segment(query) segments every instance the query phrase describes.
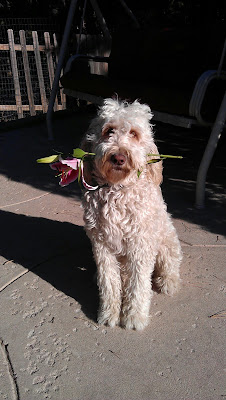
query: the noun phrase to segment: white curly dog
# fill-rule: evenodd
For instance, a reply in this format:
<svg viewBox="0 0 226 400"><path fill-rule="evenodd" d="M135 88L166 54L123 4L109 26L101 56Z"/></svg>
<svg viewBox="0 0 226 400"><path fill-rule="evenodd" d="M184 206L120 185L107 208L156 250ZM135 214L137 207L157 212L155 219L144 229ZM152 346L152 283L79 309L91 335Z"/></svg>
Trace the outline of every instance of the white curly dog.
<svg viewBox="0 0 226 400"><path fill-rule="evenodd" d="M153 116L149 107L136 101L131 104L111 99L105 99L103 106L99 110L98 115L91 123L81 145L82 149L96 154L92 161L85 162L85 178L89 183L99 185L95 191L85 191L83 201L85 230L92 243L93 252L97 267L97 281L99 289L100 302L98 314L98 322L113 327L120 324L126 328L141 330L148 324L153 281L159 291L171 295L177 290L180 281L179 270L182 257L180 243L163 199L160 187L162 179L162 162L147 164L147 160L154 157L148 157L148 153L158 154L157 147L154 143L152 126L149 122Z"/></svg>

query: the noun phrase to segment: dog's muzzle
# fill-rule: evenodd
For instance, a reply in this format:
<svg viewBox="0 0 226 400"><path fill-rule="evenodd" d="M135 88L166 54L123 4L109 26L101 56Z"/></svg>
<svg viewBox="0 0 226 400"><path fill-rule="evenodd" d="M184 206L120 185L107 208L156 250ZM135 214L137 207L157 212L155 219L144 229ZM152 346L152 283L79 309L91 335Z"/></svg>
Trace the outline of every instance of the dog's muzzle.
<svg viewBox="0 0 226 400"><path fill-rule="evenodd" d="M126 162L126 156L123 154L119 153L117 154L113 154L110 159L111 163L116 166L123 166Z"/></svg>

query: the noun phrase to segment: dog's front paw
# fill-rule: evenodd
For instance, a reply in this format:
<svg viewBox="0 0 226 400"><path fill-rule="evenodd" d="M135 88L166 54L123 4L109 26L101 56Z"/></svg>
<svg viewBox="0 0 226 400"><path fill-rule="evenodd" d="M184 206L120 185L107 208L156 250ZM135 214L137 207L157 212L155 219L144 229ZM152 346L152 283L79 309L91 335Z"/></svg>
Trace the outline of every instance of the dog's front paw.
<svg viewBox="0 0 226 400"><path fill-rule="evenodd" d="M161 276L154 278L154 283L158 290L163 293L168 295L172 295L178 290L180 283L180 279L179 275L175 274L170 274L172 275Z"/></svg>
<svg viewBox="0 0 226 400"><path fill-rule="evenodd" d="M107 325L111 327L113 327L117 325L119 325L119 314L118 312L114 312L110 313L110 312L99 311L97 320L99 325Z"/></svg>
<svg viewBox="0 0 226 400"><path fill-rule="evenodd" d="M142 330L148 325L149 321L149 316L148 316L141 314L138 313L130 315L124 316L123 316L121 320L121 325L125 328L127 329Z"/></svg>

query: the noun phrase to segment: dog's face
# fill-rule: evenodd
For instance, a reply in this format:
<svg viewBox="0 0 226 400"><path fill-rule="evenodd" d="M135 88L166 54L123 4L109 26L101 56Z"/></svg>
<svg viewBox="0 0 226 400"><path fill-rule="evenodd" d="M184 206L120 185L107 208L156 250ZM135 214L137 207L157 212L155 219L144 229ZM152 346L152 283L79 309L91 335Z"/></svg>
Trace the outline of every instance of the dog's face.
<svg viewBox="0 0 226 400"><path fill-rule="evenodd" d="M143 105L137 102L131 104L123 103L110 99L106 99L102 108L101 107L97 118L91 124L88 132L82 145L85 150L96 153L92 168L92 174L99 184L114 184L123 183L131 175L137 177L137 171L143 169L147 162L147 154L151 152L156 154L157 150L153 140L152 127L149 122L152 116L150 109L147 105Z"/></svg>
<svg viewBox="0 0 226 400"><path fill-rule="evenodd" d="M143 161L145 154L141 145L141 132L139 131L139 127L126 119L117 118L106 122L103 126L101 132L95 151L96 155L95 159L95 163L97 170L106 181L107 182L113 184L123 181L132 172L139 169L143 163Z"/></svg>

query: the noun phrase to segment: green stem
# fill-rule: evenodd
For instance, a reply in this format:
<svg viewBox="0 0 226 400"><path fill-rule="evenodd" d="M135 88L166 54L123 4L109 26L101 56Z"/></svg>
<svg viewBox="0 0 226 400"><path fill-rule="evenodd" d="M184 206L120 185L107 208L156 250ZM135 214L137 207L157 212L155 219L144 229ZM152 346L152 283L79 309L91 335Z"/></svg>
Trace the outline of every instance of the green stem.
<svg viewBox="0 0 226 400"><path fill-rule="evenodd" d="M81 164L83 162L82 158L81 161L79 165L79 169L78 178L78 182L80 186L81 176L81 167L82 169Z"/></svg>
<svg viewBox="0 0 226 400"><path fill-rule="evenodd" d="M154 154L150 153L146 155L149 156L156 156L162 158L177 158L181 159L184 157L180 156L165 155L161 154Z"/></svg>

